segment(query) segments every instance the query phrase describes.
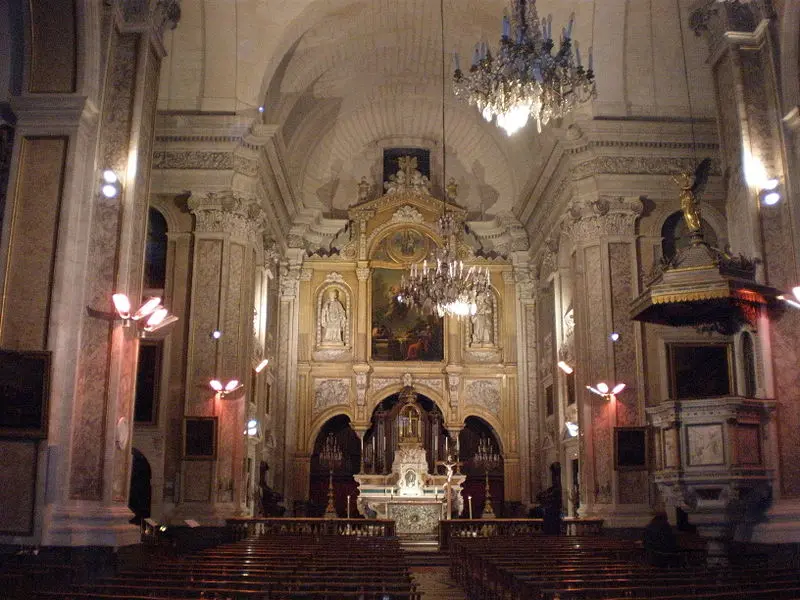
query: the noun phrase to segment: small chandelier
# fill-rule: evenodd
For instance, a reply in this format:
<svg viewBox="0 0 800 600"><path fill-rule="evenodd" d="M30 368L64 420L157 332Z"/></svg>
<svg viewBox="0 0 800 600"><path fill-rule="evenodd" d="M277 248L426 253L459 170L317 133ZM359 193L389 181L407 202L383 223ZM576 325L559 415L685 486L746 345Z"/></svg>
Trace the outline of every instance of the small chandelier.
<svg viewBox="0 0 800 600"><path fill-rule="evenodd" d="M573 46L571 38L574 19L573 13L567 27L562 29L559 50L552 55L555 45L551 35L552 17L540 20L534 0L511 0L511 18L503 16L503 30L497 55L493 56L486 42L477 43L469 72L463 73L459 66L458 55L454 54L454 72L453 79L455 95L476 106L487 121L494 120L509 136L525 126L530 116L536 120L538 131L552 119L562 118L578 105L596 97L591 47L588 56L588 68L583 67L577 42Z"/></svg>
<svg viewBox="0 0 800 600"><path fill-rule="evenodd" d="M449 238L449 243L443 248L439 248L421 263L412 264L409 272L402 277L397 299L401 303L416 308L426 314L435 314L441 317L448 315L461 318L473 315L477 312L478 300L480 296L489 297L491 284L489 268L472 265L465 269L463 261L458 259L452 248L455 244L456 234L446 236L444 227L455 224L451 214L445 212L439 220L439 228L445 238Z"/></svg>

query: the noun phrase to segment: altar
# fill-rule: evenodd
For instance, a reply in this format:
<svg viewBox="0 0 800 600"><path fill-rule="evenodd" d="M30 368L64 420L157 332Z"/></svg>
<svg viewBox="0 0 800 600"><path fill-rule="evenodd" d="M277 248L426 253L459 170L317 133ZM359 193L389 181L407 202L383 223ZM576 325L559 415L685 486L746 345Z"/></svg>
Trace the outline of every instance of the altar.
<svg viewBox="0 0 800 600"><path fill-rule="evenodd" d="M439 521L461 513L463 509L462 486L466 476L454 472L455 461L445 461L437 464L445 470L445 474L429 473L427 454L422 442L420 417L421 411L412 387L408 386L400 395L403 404L398 412L396 422L398 441L389 472L385 474L363 473L353 476L359 485L358 510L364 517L394 520L397 534L405 543L434 543L438 538Z"/></svg>

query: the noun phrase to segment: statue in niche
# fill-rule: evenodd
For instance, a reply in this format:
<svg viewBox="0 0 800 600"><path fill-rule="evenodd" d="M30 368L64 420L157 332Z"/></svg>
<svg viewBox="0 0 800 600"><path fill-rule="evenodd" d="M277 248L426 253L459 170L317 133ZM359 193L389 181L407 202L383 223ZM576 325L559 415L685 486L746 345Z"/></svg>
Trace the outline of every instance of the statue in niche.
<svg viewBox="0 0 800 600"><path fill-rule="evenodd" d="M476 313L470 317L471 331L470 346L490 346L493 342L493 311L491 298L482 293L476 300Z"/></svg>
<svg viewBox="0 0 800 600"><path fill-rule="evenodd" d="M339 299L339 290L333 289L328 292L327 299L324 303L320 315L320 325L323 329L322 343L326 345L344 345L344 334L347 323L347 316L345 308Z"/></svg>

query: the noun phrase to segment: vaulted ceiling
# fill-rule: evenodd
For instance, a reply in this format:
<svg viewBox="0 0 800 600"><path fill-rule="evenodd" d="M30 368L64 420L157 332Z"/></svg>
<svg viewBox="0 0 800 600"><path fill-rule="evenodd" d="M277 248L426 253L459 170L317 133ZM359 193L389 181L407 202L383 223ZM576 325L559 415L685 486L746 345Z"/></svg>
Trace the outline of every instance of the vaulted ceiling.
<svg viewBox="0 0 800 600"><path fill-rule="evenodd" d="M284 159L294 190L304 205L328 211L345 208L355 201L356 184L364 174L374 182L380 181L381 152L384 147L411 145L431 148L434 183L441 179L442 73L440 1L434 0L194 0L184 3L181 23L166 41L169 54L162 72L159 106L164 111L248 113L264 105L263 121L279 126L286 150ZM683 65L684 46L690 71L694 117L713 116L713 95L704 61L705 47L686 26L692 0L540 0L537 4L541 15L552 13L555 32L568 21L571 11L577 15L574 35L584 50L594 46L599 96L578 118L596 117L633 119L684 118L689 115ZM445 113L448 175L459 180L459 202L474 213L522 212L555 144L567 124L552 125L539 135L533 126L510 138L451 95L451 53L456 50L467 64L475 41L484 40L496 47L505 2L501 0L444 0L446 66ZM683 43L678 18L679 9L683 24Z"/></svg>

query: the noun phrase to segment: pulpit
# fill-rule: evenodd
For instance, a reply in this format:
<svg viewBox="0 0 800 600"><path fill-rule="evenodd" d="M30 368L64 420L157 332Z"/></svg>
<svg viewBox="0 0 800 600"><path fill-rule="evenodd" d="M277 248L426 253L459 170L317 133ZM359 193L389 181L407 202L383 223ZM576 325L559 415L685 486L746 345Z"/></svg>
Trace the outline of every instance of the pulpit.
<svg viewBox="0 0 800 600"><path fill-rule="evenodd" d="M459 514L463 508L461 491L465 476L453 473L452 464L447 469L447 474L429 473L426 451L423 445L421 431L421 408L417 402L417 396L409 385L400 395L402 406L398 413L395 424L398 437L398 446L395 451L390 472L386 474L358 474L354 476L359 485L358 509L361 514L369 517L394 520L397 534L403 541L421 543L437 541L439 519L448 519L448 494L450 499L449 505L454 514Z"/></svg>

